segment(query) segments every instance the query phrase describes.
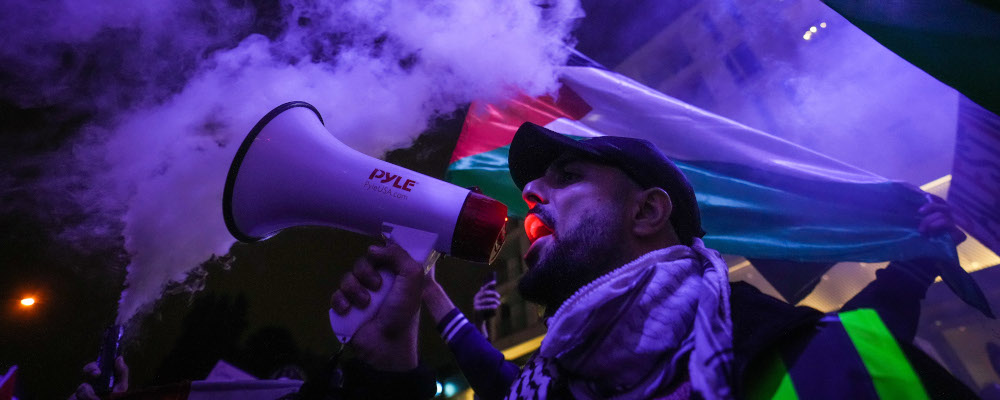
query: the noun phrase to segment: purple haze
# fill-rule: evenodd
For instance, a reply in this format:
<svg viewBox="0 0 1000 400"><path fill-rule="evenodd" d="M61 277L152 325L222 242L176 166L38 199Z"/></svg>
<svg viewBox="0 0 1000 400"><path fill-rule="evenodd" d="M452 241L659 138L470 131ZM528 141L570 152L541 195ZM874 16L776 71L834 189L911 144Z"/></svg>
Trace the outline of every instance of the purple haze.
<svg viewBox="0 0 1000 400"><path fill-rule="evenodd" d="M537 95L555 88L554 67L565 63L570 29L582 14L575 0L554 2L543 8L529 2L444 0L432 2L348 1L335 4L302 0L288 1L272 7L256 7L238 2L181 0L153 2L9 2L1 19L8 32L0 50L0 56L21 78L22 86L4 96L23 107L58 106L84 110L93 116L62 154L73 161L51 167L45 183L51 192L70 195L94 217L65 233L70 239L99 235L123 235L130 262L117 320L122 324L159 297L168 282L184 280L185 274L214 255L225 255L234 241L225 228L221 216L222 185L236 147L255 122L272 107L291 100L309 101L321 111L331 132L353 148L374 156L411 143L433 117L449 113L473 99L499 99L519 89Z"/></svg>
<svg viewBox="0 0 1000 400"><path fill-rule="evenodd" d="M922 184L949 174L954 143L958 93L885 48L819 1L682 0L671 2L639 1L646 11L626 13L634 19L616 22L631 26L647 26L647 30L619 30L619 43L636 43L633 50L607 60L613 68L673 97L889 178ZM663 16L653 24L645 15ZM587 37L581 34L581 46Z"/></svg>

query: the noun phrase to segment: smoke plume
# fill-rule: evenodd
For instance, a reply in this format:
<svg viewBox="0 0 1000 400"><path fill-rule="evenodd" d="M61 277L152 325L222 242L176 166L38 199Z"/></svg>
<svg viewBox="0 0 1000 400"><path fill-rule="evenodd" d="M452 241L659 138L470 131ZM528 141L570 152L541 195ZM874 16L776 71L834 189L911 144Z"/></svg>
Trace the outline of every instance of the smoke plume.
<svg viewBox="0 0 1000 400"><path fill-rule="evenodd" d="M91 217L65 231L67 238L122 235L130 260L117 320L124 323L159 296L167 283L183 280L187 272L213 256L226 254L234 241L224 227L221 210L222 185L236 148L255 122L276 104L303 99L320 109L332 133L353 148L373 156L410 144L434 117L448 113L474 99L496 100L520 90L536 96L556 88L555 67L565 63L570 31L582 14L576 1L534 2L497 0L342 1L288 0L276 4L235 0L138 2L79 2L63 1L5 2L6 11L0 18L9 32L0 49L5 86L4 100L25 108L52 107L76 111L88 117L50 166L44 184L50 193L69 194Z"/></svg>

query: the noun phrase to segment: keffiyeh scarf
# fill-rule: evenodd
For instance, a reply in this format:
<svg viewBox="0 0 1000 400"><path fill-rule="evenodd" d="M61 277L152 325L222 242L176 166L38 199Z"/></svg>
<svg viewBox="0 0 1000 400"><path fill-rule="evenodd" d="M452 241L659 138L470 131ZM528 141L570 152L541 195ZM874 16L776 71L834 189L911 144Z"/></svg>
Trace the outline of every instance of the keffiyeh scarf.
<svg viewBox="0 0 1000 400"><path fill-rule="evenodd" d="M692 389L705 399L728 399L732 397L728 380L732 363L732 329L729 306L729 286L726 266L719 253L706 247L696 237L692 247L678 245L651 252L601 277L580 289L560 307L548 322L548 332L539 350L524 368L508 394L508 399L553 397L553 393L563 393L579 399L646 399L660 395L687 371Z"/></svg>

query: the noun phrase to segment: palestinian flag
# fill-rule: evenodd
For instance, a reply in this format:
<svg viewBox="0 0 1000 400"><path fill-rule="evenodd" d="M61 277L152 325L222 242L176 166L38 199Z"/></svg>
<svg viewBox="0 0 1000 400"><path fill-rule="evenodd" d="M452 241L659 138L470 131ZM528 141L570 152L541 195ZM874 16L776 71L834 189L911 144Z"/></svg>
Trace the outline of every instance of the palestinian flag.
<svg viewBox="0 0 1000 400"><path fill-rule="evenodd" d="M508 173L507 156L511 140L519 125L527 120L564 134L580 137L610 135L643 138L655 144L684 171L696 191L707 245L721 252L755 258L815 262L859 261L874 262L932 257L950 261L953 265L942 276L963 299L988 314L988 304L975 282L958 265L954 246L944 236L928 240L917 231L921 217L917 210L928 201L926 193L907 183L892 181L743 125L696 108L658 92L614 72L590 67L564 67L561 73L562 88L556 96L519 97L502 104L472 104L448 168L448 180L460 186L478 186L486 194L505 203L513 216L523 216L527 208Z"/></svg>

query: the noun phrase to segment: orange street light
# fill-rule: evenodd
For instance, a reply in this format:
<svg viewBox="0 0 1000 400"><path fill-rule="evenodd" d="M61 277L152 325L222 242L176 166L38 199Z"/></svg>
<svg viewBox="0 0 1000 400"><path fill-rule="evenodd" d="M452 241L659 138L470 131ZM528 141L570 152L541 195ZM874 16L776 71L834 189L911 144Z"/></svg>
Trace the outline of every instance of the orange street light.
<svg viewBox="0 0 1000 400"><path fill-rule="evenodd" d="M36 300L32 297L27 297L20 300L20 304L24 307L30 307L34 305Z"/></svg>

